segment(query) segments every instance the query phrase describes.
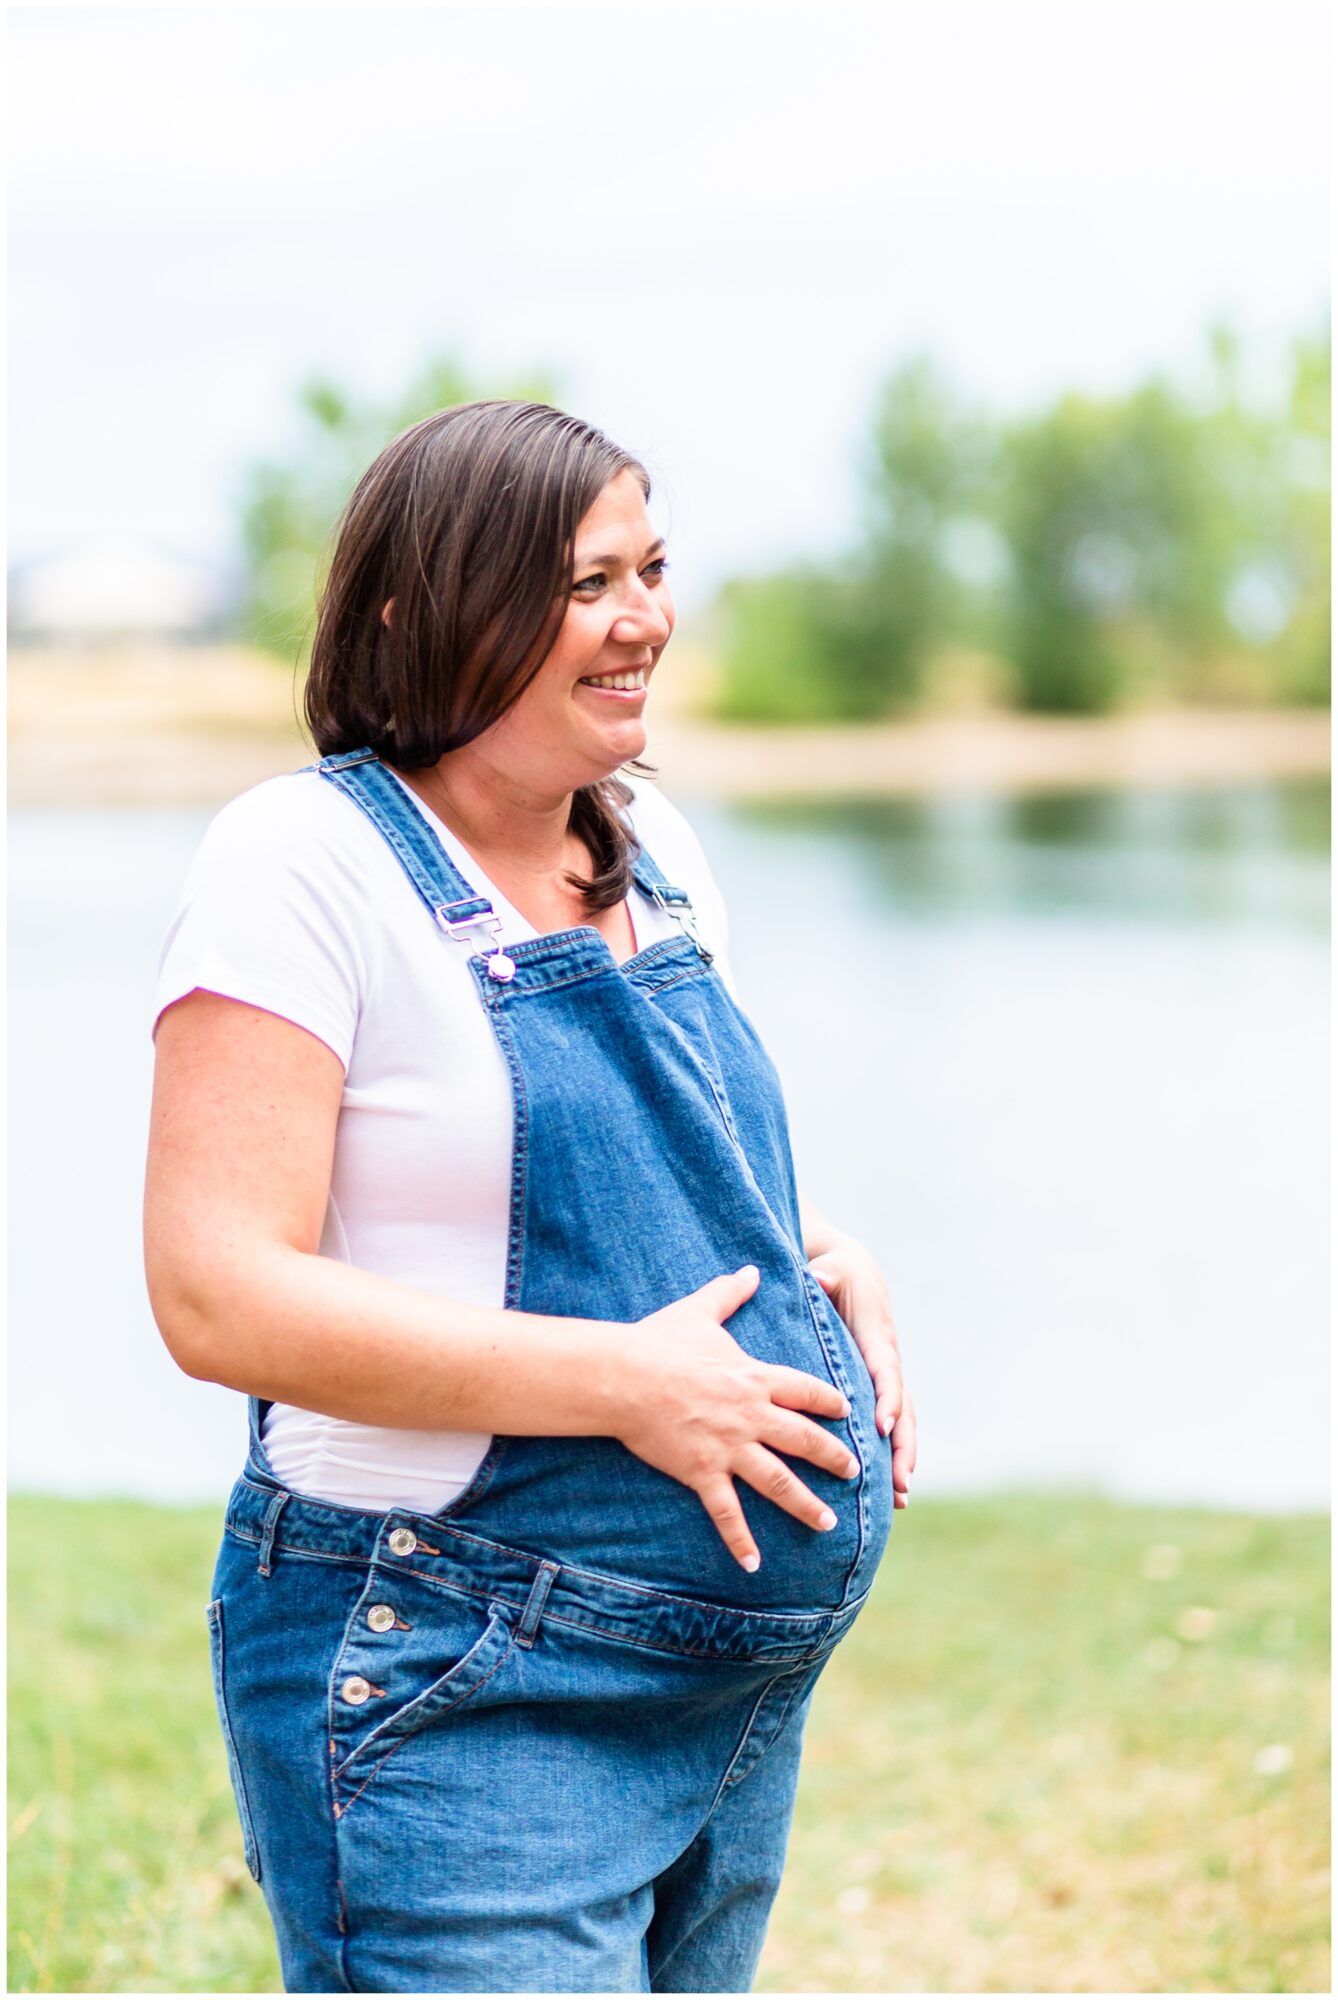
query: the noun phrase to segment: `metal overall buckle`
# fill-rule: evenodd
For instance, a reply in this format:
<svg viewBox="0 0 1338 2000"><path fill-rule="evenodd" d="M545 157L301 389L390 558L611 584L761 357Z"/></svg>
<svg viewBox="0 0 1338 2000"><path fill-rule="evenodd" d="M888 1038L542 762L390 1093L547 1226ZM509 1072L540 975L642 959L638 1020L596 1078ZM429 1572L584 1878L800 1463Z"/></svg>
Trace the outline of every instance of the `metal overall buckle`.
<svg viewBox="0 0 1338 2000"><path fill-rule="evenodd" d="M690 900L684 893L680 892L681 900L667 898L661 885L651 884L651 895L658 907L677 922L694 945L705 963L711 964L713 955L702 939L698 930L695 910Z"/></svg>
<svg viewBox="0 0 1338 2000"><path fill-rule="evenodd" d="M447 912L480 899L471 897L436 907L435 914L439 925L454 939L471 942L466 935L469 930L481 927L491 934L494 948L489 952L486 945L482 947L488 974L497 981L509 981L516 972L515 962L500 946L501 921L491 909L461 918L451 918Z"/></svg>

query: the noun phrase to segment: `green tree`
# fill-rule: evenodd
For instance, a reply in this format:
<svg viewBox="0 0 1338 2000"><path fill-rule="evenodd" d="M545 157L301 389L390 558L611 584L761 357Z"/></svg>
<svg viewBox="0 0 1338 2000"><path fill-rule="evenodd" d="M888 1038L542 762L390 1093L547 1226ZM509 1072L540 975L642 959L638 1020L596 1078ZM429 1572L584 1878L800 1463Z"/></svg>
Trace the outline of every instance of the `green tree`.
<svg viewBox="0 0 1338 2000"><path fill-rule="evenodd" d="M1223 596L1232 538L1220 532L1211 454L1204 451L1203 425L1164 381L1153 379L1127 396L1099 399L1071 394L1040 416L1015 422L1005 432L998 514L1011 554L1012 586L1005 642L1024 707L1096 712L1111 707L1150 670L1173 672L1220 643L1225 623Z"/></svg>
<svg viewBox="0 0 1338 2000"><path fill-rule="evenodd" d="M946 556L946 532L979 507L987 491L991 441L987 428L962 408L929 358L917 355L893 372L880 392L861 468L865 497L865 532L859 548L838 564L796 563L768 576L736 580L722 589L722 674L716 712L728 717L775 721L810 719L872 720L910 707L920 693L932 647L962 623L967 594Z"/></svg>
<svg viewBox="0 0 1338 2000"><path fill-rule="evenodd" d="M922 690L931 654L948 639L962 635L969 625L972 590L952 564L950 538L955 527L989 514L995 450L991 427L963 405L930 358L919 354L893 372L883 385L875 407L864 471L866 534L865 613L881 653L883 709L907 707Z"/></svg>

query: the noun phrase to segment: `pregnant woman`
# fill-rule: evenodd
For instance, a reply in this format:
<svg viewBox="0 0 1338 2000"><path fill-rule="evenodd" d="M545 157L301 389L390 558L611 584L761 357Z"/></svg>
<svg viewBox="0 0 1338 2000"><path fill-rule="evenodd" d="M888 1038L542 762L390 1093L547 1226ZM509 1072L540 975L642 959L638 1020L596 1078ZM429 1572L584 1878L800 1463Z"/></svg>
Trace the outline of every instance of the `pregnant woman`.
<svg viewBox="0 0 1338 2000"><path fill-rule="evenodd" d="M320 761L233 799L207 828L163 949L155 1017L156 1069L146 1195L146 1264L154 1316L180 1367L249 1396L250 1453L229 1499L208 1611L214 1684L248 1862L268 1901L288 1991L740 1991L750 1986L784 1859L806 1710L818 1675L863 1606L915 1461L914 1424L884 1282L870 1254L800 1197L777 1073L734 994L720 897L692 829L650 780L643 713L674 619L644 468L595 429L544 404L487 400L442 411L395 438L358 483L342 517L316 631L305 709ZM781 884L775 907L807 951L813 913L789 906Z"/></svg>

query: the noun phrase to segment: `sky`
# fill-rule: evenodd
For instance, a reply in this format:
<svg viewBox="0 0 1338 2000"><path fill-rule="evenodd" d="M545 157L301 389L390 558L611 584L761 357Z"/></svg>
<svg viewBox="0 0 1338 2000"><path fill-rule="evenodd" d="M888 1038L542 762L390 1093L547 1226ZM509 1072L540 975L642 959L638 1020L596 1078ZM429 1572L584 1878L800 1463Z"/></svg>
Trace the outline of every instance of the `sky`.
<svg viewBox="0 0 1338 2000"><path fill-rule="evenodd" d="M85 543L133 539L214 563L234 555L238 496L247 464L292 446L297 384L320 371L367 395L395 394L430 354L455 354L484 395L506 395L536 366L556 378L556 399L644 458L655 482L651 514L669 540L679 609L705 602L722 577L848 546L859 528L858 453L879 382L901 359L928 350L967 396L998 412L1038 406L1065 388L1118 389L1154 367L1190 376L1213 318L1231 317L1250 341L1262 393L1291 334L1318 323L1328 302L1328 14L1324 8L1091 6L513 7L21 8L10 9L10 564Z"/></svg>

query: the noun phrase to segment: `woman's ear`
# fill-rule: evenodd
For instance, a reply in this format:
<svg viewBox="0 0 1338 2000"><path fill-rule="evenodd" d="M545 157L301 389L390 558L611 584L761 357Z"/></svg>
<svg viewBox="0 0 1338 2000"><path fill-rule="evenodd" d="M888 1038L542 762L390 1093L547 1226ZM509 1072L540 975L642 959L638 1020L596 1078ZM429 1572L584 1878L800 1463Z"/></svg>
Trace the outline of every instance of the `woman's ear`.
<svg viewBox="0 0 1338 2000"><path fill-rule="evenodd" d="M383 606L381 617L384 626L389 627L391 620L391 615L392 609L396 600L393 595Z"/></svg>

